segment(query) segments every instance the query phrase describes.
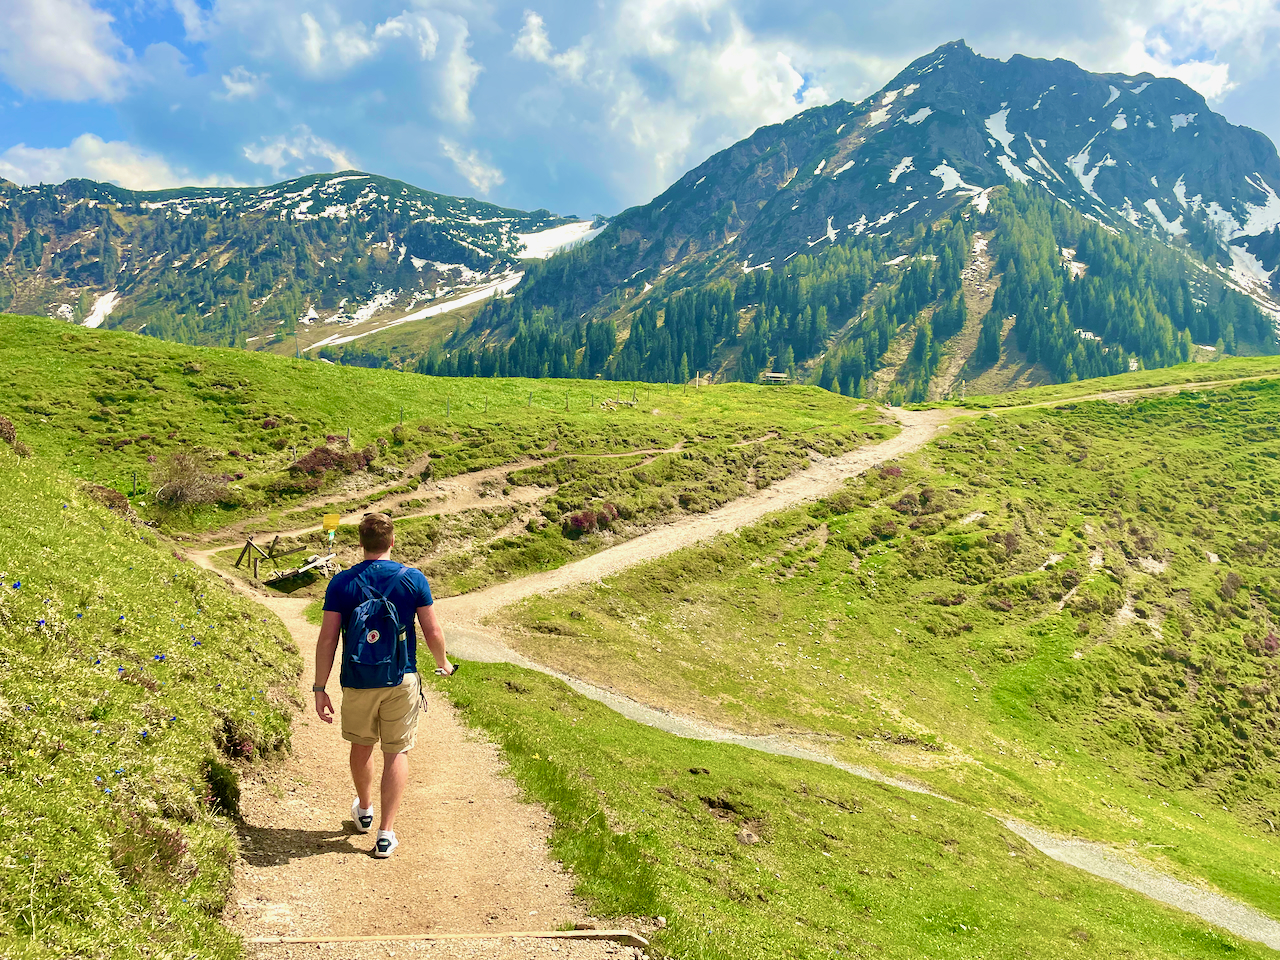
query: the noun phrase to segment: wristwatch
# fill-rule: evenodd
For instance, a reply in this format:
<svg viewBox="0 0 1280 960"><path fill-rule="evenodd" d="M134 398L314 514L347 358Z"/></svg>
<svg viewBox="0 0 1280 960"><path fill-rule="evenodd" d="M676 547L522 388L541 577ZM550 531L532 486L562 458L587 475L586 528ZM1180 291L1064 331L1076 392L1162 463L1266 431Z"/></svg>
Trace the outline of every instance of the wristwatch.
<svg viewBox="0 0 1280 960"><path fill-rule="evenodd" d="M312 688L312 692L325 692L325 687L321 686L313 685Z"/></svg>

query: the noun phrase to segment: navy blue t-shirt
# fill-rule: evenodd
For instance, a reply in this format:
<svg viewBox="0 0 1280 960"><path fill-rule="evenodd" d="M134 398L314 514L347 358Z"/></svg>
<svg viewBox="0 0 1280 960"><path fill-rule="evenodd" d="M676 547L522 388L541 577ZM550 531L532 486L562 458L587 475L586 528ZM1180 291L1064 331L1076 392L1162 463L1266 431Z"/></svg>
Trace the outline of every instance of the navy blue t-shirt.
<svg viewBox="0 0 1280 960"><path fill-rule="evenodd" d="M416 612L419 607L432 605L433 599L427 579L418 569L388 560L374 560L361 562L335 575L327 586L323 610L342 614L344 645L347 621L352 613L366 598L357 581L361 576L373 590L391 601L405 630L408 649L408 672L416 672ZM348 687L344 657L340 677L340 684Z"/></svg>

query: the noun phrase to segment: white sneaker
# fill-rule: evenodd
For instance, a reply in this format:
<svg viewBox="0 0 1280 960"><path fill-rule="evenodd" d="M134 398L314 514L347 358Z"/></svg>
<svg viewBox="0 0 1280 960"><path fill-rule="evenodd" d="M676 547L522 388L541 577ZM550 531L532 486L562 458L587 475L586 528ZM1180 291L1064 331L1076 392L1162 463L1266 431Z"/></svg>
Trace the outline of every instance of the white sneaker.
<svg viewBox="0 0 1280 960"><path fill-rule="evenodd" d="M351 811L352 818L356 830L361 833L367 833L372 828L373 816L373 808L371 807L366 810L360 808L358 795L353 801Z"/></svg>
<svg viewBox="0 0 1280 960"><path fill-rule="evenodd" d="M387 858L391 856L394 849L398 846L398 842L393 831L379 830L374 851L374 855L379 858Z"/></svg>

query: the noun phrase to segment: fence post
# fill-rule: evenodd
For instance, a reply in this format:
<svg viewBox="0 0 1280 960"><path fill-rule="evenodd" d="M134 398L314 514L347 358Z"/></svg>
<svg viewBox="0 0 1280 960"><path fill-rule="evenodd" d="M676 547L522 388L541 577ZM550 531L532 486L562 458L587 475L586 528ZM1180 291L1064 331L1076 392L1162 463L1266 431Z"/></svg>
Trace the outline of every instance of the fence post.
<svg viewBox="0 0 1280 960"><path fill-rule="evenodd" d="M346 437L348 445L350 443L351 429L349 425L346 432Z"/></svg>
<svg viewBox="0 0 1280 960"><path fill-rule="evenodd" d="M531 407L533 394L530 390L528 397L527 407Z"/></svg>
<svg viewBox="0 0 1280 960"><path fill-rule="evenodd" d="M292 447L293 462L296 463L297 461L297 449L296 445Z"/></svg>
<svg viewBox="0 0 1280 960"><path fill-rule="evenodd" d="M137 495L137 474L135 470L132 475L132 494L135 498Z"/></svg>

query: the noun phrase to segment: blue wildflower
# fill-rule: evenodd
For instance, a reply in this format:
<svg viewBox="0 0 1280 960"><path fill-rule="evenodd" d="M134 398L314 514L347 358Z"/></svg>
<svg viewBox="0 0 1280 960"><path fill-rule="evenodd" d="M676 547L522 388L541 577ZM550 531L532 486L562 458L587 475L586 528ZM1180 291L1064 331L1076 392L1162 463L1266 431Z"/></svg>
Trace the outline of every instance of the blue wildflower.
<svg viewBox="0 0 1280 960"><path fill-rule="evenodd" d="M141 730L141 736L145 738L149 735L147 730L143 730L142 732Z"/></svg>
<svg viewBox="0 0 1280 960"><path fill-rule="evenodd" d="M125 621L125 615L120 615L119 620L123 621L124 619Z"/></svg>
<svg viewBox="0 0 1280 960"><path fill-rule="evenodd" d="M95 776L95 782L98 783L102 782L102 780L101 776Z"/></svg>
<svg viewBox="0 0 1280 960"><path fill-rule="evenodd" d="M77 619L83 618L84 615L83 612L79 612L81 613L77 613Z"/></svg>
<svg viewBox="0 0 1280 960"><path fill-rule="evenodd" d="M99 658L95 660L95 665L100 665L101 663L101 659Z"/></svg>
<svg viewBox="0 0 1280 960"><path fill-rule="evenodd" d="M111 788L105 788L104 791L107 794L113 793L112 792Z"/></svg>
<svg viewBox="0 0 1280 960"><path fill-rule="evenodd" d="M21 581L16 581L12 584L12 588L16 590L21 588Z"/></svg>
<svg viewBox="0 0 1280 960"><path fill-rule="evenodd" d="M42 627L46 625L46 621L42 618L43 619L38 620L38 626Z"/></svg>

